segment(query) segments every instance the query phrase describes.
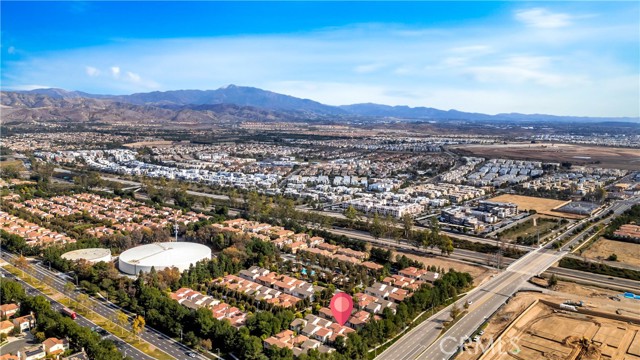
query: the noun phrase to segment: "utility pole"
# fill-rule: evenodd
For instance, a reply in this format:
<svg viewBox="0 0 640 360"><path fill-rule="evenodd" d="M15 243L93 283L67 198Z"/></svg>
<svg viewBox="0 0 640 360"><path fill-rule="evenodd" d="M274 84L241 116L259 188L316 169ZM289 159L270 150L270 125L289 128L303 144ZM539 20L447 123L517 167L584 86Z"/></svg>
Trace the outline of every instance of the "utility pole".
<svg viewBox="0 0 640 360"><path fill-rule="evenodd" d="M174 226L175 238L175 242L179 241L178 240L178 232L179 228L177 222L177 218L175 218L174 221Z"/></svg>

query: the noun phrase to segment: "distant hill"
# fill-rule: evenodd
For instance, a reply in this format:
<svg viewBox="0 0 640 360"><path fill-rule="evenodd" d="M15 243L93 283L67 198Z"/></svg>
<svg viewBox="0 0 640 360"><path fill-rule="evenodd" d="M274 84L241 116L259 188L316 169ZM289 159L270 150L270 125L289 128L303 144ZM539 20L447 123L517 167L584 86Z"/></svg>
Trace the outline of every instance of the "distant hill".
<svg viewBox="0 0 640 360"><path fill-rule="evenodd" d="M479 120L490 120L494 118L493 116L479 113L467 113L454 110L448 110L448 111L425 107L392 106L369 103L364 104L342 105L340 108L351 114L362 116L381 117L416 119L456 119Z"/></svg>
<svg viewBox="0 0 640 360"><path fill-rule="evenodd" d="M292 111L300 113L335 114L346 114L346 112L337 107L329 106L311 100L298 98L252 87L230 85L214 90L190 90L158 91L146 93L136 93L129 95L97 95L74 91L68 91L60 89L42 89L32 90L27 93L48 95L53 98L62 98L67 99L80 97L106 99L139 105L175 106L196 105L207 105L230 104L274 110Z"/></svg>
<svg viewBox="0 0 640 360"><path fill-rule="evenodd" d="M35 92L0 92L0 103L2 107L2 124L38 122L100 122L107 123L120 122L139 123L162 122L208 124L229 121L292 121L301 120L301 114L289 113L232 104L203 105L185 106L171 108L149 105L139 105L107 99L97 99L78 96L72 92L60 91L56 88L55 91L46 91L46 95Z"/></svg>
<svg viewBox="0 0 640 360"><path fill-rule="evenodd" d="M640 122L640 118L586 117L561 116L538 114L507 113L492 115L451 110L443 110L427 107L392 106L370 103L335 106L326 105L312 100L299 98L251 87L230 85L214 90L187 90L159 91L126 95L99 95L59 89L39 89L17 93L33 95L45 95L52 99L63 99L68 100L85 98L92 99L109 100L120 103L151 106L178 111L189 109L195 111L204 111L206 106L219 105L234 105L239 108L226 108L237 116L245 112L251 120L260 120L263 115L268 119L310 120L315 119L362 119L430 120L511 121L538 122ZM223 107L206 110L218 113Z"/></svg>

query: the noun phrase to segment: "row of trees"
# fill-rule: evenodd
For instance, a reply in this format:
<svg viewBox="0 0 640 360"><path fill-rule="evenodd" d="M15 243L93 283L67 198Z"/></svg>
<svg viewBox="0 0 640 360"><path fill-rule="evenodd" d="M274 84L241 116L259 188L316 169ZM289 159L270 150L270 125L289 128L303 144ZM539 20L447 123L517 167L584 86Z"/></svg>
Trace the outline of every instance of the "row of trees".
<svg viewBox="0 0 640 360"><path fill-rule="evenodd" d="M81 326L69 317L64 316L53 309L50 302L44 296L38 296L32 297L25 294L24 290L17 282L5 279L0 284L0 294L2 303L8 303L15 302L20 303L20 313L24 315L33 312L36 317L36 337L41 340L50 337L55 337L59 338L68 337L74 349L79 350L83 347L91 359L103 360L118 360L124 358L111 340L102 340L100 336L88 328Z"/></svg>
<svg viewBox="0 0 640 360"><path fill-rule="evenodd" d="M627 241L631 241L631 239L621 237L613 234L622 226L626 224L633 223L640 224L640 205L634 205L629 209L619 216L612 220L605 230L604 235L606 237L615 240Z"/></svg>
<svg viewBox="0 0 640 360"><path fill-rule="evenodd" d="M393 253L390 249L386 249L375 247L370 248L370 260L377 263L382 264L385 268L388 274L392 269L397 270L401 270L408 267L415 267L421 269L425 268L422 262L414 260L409 258L404 255L396 255L395 260L392 257Z"/></svg>
<svg viewBox="0 0 640 360"><path fill-rule="evenodd" d="M560 267L589 272L604 275L630 279L633 280L640 281L640 271L609 266L603 263L600 263L565 257L566 258L561 259L559 263Z"/></svg>

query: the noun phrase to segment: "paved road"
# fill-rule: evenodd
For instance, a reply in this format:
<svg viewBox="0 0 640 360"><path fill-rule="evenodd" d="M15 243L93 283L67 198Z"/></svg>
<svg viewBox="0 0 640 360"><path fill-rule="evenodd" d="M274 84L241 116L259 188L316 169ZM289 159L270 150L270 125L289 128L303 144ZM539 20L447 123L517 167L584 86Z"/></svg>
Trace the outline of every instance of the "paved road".
<svg viewBox="0 0 640 360"><path fill-rule="evenodd" d="M640 197L636 196L628 199L616 202L604 209L598 216L605 216L609 211L613 211L614 215L600 220L589 226L577 236L576 236L570 241L563 245L561 249L566 250L574 249L578 243L582 242L585 238L589 237L588 231L599 224L608 225L613 219L629 209L633 206L640 203ZM557 238L562 239L568 236L571 236L570 231L572 230L568 230ZM585 218L576 224L581 224L587 222L591 218Z"/></svg>
<svg viewBox="0 0 640 360"><path fill-rule="evenodd" d="M387 360L414 359L448 359L457 352L461 344L509 298L523 286L531 276L541 274L567 254L569 248L589 229L585 229L579 236L569 242L559 251L552 250L552 243L532 251L510 264L506 270L489 281L477 287L459 301L460 305L468 301L472 301L468 314L455 324L438 340L440 332L439 325L444 321L449 320L450 307L443 310L418 326L404 336L376 358ZM627 279L607 278L603 279L593 274L577 272L572 275L578 277L589 277L601 282L613 282L619 284L627 284ZM613 210L618 215L637 202L637 198L618 202L605 211ZM571 229L557 236L560 240L570 236ZM578 222L579 224L589 221L589 217ZM560 269L562 273L568 269Z"/></svg>
<svg viewBox="0 0 640 360"><path fill-rule="evenodd" d="M129 356L135 359L152 360L155 358L148 356L131 345L123 341L116 338L113 334L109 333L109 335L104 338L108 338L114 342L118 348L125 356ZM52 309L59 311L65 306L62 304L25 282L18 278L15 278L25 289L28 295L31 296L41 295L48 299L52 306ZM78 314L76 321L79 325L90 328L98 326L98 325ZM12 274L3 268L0 269L7 277L14 278ZM3 353L11 351L3 347Z"/></svg>
<svg viewBox="0 0 640 360"><path fill-rule="evenodd" d="M574 281L577 283L582 283L590 285L595 285L605 287L614 288L623 291L629 291L640 295L640 281L597 274L576 270L557 267L551 267L545 272L549 274L555 274L559 277Z"/></svg>
<svg viewBox="0 0 640 360"><path fill-rule="evenodd" d="M142 183L136 181L121 179L116 177L110 176L100 175L102 180L120 183L127 186L132 187L137 187L142 186ZM229 200L230 198L226 195L220 195L201 192L192 191L187 189L186 193L190 195L205 197L220 200ZM55 168L55 172L66 173L73 173L70 171L65 169L59 168Z"/></svg>
<svg viewBox="0 0 640 360"><path fill-rule="evenodd" d="M341 228L334 228L328 230L328 231L338 235L344 235L348 237L365 241L371 243L395 249L402 252L425 256L441 255L440 249L432 248L418 248L405 240L401 240L399 241L388 238L375 238L366 232ZM456 248L453 253L449 255L450 258L466 262L470 262L476 264L487 264L488 254L476 252L469 250ZM503 264L506 265L510 264L514 260L506 257L503 260Z"/></svg>
<svg viewBox="0 0 640 360"><path fill-rule="evenodd" d="M453 238L465 240L473 242L492 245L496 245L497 241L492 239L488 239L476 236L468 235L445 230L441 230L441 233L445 234ZM326 216L330 216L343 219L345 218L343 214L332 212L322 212L311 209L305 206L298 206L295 210L306 212L314 212ZM334 230L348 231L351 234L344 234L353 237L370 234L367 232L342 228L335 228ZM515 244L510 244L508 245L525 251L529 251L533 249L533 247ZM428 227L418 226L413 226L413 231L419 231L428 230ZM396 225L397 229L403 226Z"/></svg>
<svg viewBox="0 0 640 360"><path fill-rule="evenodd" d="M378 359L389 360L412 359L448 359L457 349L459 344L482 324L489 317L533 275L538 274L557 261L564 254L548 249L541 248L533 251L511 264L506 270L473 290L457 302L459 307L470 301L469 313L447 331L444 337L435 343L441 331L440 327L444 321L450 320L450 306L444 309L412 330L376 358Z"/></svg>
<svg viewBox="0 0 640 360"><path fill-rule="evenodd" d="M629 264L624 263L616 261L610 261L602 259L586 258L585 257L573 254L567 254L566 257L589 262L595 264L604 264L611 267L630 270L636 271L640 271L640 266Z"/></svg>
<svg viewBox="0 0 640 360"><path fill-rule="evenodd" d="M194 358L186 354L193 351L196 355L196 359L206 360L207 358L198 353L177 341L152 328L147 326L144 331L139 335L141 339L149 343L161 351L176 359L185 360ZM57 290L64 294L64 285L66 281L59 278L59 273L53 272L38 264L32 264L32 268L37 271L34 275L37 279L41 281L45 278L52 278L51 285ZM104 301L98 301L90 296L90 301L94 302L92 310L100 315L109 319L113 319L116 311L120 310L131 316L135 315L121 308L112 303ZM16 256L5 251L2 251L6 258L15 259ZM130 330L129 324L126 328Z"/></svg>
<svg viewBox="0 0 640 360"><path fill-rule="evenodd" d="M4 355L5 354L15 354L19 351L26 347L30 347L39 344L39 341L29 332L25 332L21 337L5 344L0 347L0 354Z"/></svg>

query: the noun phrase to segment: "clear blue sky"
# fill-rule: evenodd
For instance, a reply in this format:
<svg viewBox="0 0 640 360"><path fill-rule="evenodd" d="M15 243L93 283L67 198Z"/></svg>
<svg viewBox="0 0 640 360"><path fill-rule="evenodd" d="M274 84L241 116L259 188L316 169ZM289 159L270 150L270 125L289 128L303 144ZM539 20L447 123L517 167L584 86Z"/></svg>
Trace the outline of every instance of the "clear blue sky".
<svg viewBox="0 0 640 360"><path fill-rule="evenodd" d="M636 2L380 2L371 3L307 2L13 2L1 1L1 50L2 89L53 87L97 93L119 94L176 89L211 89L231 84L253 86L336 105L365 102L432 107L491 113L514 112L604 116L639 116L640 80L640 8Z"/></svg>

